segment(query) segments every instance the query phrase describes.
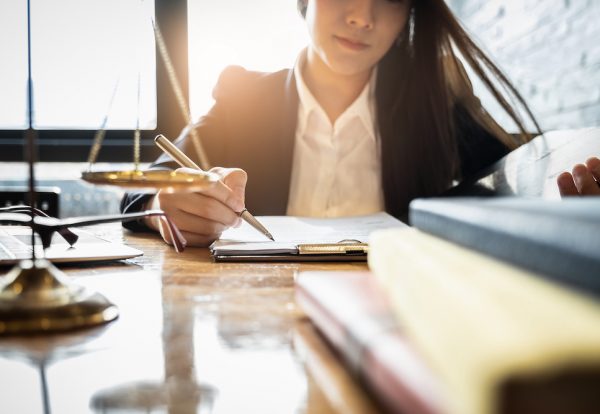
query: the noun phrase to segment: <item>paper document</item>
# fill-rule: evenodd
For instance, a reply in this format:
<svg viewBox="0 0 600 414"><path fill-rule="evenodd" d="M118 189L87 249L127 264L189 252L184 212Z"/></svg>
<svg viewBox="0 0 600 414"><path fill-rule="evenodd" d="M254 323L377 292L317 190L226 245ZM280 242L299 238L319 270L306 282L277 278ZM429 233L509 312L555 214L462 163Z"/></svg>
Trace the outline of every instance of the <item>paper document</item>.
<svg viewBox="0 0 600 414"><path fill-rule="evenodd" d="M299 245L316 244L336 244L348 240L358 243L368 243L370 233L376 230L405 226L407 225L384 212L370 215L336 218L311 218L288 216L261 216L256 218L272 233L275 241L270 241L245 222L238 228L232 228L225 231L220 238L211 245L211 250L214 255L258 255L281 254L297 254Z"/></svg>

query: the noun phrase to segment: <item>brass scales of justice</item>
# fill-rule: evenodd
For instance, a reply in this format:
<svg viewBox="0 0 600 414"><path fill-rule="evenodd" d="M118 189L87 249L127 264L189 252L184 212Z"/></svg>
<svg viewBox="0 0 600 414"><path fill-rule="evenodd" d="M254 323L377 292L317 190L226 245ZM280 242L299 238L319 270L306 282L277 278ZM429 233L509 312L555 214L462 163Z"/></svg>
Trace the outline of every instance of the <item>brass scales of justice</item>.
<svg viewBox="0 0 600 414"><path fill-rule="evenodd" d="M28 334L70 330L104 324L116 319L119 313L118 308L101 294L70 282L67 276L46 259L37 256L35 234L39 236L43 250L49 246L54 233L58 233L72 245L79 237L68 228L119 221L134 220L144 217L158 216L170 231L177 251L183 250L185 242L177 229L160 210L152 210L136 213L63 219L35 216L35 186L34 168L36 144L36 133L32 126L32 95L30 5L29 0L27 6L28 30L28 93L29 127L25 133L28 149L29 181L29 198L31 206L18 206L0 209L0 223L30 226L32 231L31 240L32 251L30 259L22 260L0 279L0 335ZM92 168L102 144L107 118L97 132L88 158L89 166L88 171L83 172L81 178L94 185L108 185L131 189L136 188L170 191L196 191L208 188L220 180L217 175L209 172L153 171L143 171L139 169L140 138L139 121L134 133L134 170L99 171L93 172ZM170 83L176 94L178 104L188 125L192 125L190 111L182 92L158 25L152 20L154 35L160 55L166 67ZM203 170L209 168L207 158L194 128L189 128L192 140ZM139 101L139 83L138 79L138 105Z"/></svg>

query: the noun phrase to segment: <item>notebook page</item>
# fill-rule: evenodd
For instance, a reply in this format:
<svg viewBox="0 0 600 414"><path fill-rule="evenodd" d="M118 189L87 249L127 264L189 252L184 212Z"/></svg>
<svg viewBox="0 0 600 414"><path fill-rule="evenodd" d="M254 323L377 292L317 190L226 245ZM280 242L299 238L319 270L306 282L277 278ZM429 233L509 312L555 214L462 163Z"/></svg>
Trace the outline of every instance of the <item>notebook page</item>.
<svg viewBox="0 0 600 414"><path fill-rule="evenodd" d="M276 241L271 241L245 222L238 228L231 228L225 231L220 238L210 248L217 254L261 254L296 253L298 244L327 243L335 243L348 239L364 242L368 242L370 233L376 230L407 226L403 223L383 211L372 215L335 218L312 218L288 216L260 216L256 218L270 231Z"/></svg>

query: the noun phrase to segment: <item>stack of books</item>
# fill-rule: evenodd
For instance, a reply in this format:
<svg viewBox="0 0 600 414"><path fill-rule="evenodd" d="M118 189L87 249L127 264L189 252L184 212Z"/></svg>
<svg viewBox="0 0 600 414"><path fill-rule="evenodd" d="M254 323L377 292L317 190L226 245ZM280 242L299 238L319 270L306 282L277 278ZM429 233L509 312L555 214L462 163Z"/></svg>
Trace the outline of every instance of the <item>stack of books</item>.
<svg viewBox="0 0 600 414"><path fill-rule="evenodd" d="M417 200L411 204L410 219L412 227L379 231L371 236L367 272L302 272L297 280L297 300L333 353L383 411L407 413L446 413L469 414L502 413L600 413L600 200L581 198L559 201L512 198L448 198Z"/></svg>

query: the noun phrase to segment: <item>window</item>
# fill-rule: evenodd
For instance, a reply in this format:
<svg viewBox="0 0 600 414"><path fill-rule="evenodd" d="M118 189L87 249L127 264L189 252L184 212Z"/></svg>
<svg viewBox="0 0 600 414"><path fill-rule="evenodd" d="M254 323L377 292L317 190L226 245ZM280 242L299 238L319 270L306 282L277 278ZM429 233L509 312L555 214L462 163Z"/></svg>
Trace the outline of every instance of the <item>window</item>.
<svg viewBox="0 0 600 414"><path fill-rule="evenodd" d="M34 89L34 126L38 131L41 160L85 161L95 133L108 113L107 133L98 161L132 161L132 132L138 121L142 130L142 160L151 161L158 153L152 139L158 131L173 139L185 124L162 61L156 52L150 17L154 14L164 37L184 93L190 92L190 107L194 119L205 113L212 104L212 90L221 71L228 65L237 64L251 70L272 71L293 66L298 53L307 41L303 22L296 9L295 3L278 0L221 0L214 2L198 0L30 0L32 19L32 70ZM23 129L27 127L27 0L1 0L0 5L0 54L5 57L0 72L0 161L23 159ZM116 86L114 101L110 104Z"/></svg>
<svg viewBox="0 0 600 414"><path fill-rule="evenodd" d="M240 65L249 70L272 71L292 67L301 48L307 44L307 36L303 21L297 10L295 1L269 0L256 0L250 1L228 0L211 1L199 0L188 0L190 102L192 118L196 119L208 111L213 102L211 93L221 71L228 65Z"/></svg>
<svg viewBox="0 0 600 414"><path fill-rule="evenodd" d="M0 5L0 52L3 57L0 69L0 115L0 129L23 129L27 127L27 40L26 21L27 5L25 1L19 0L4 0Z"/></svg>
<svg viewBox="0 0 600 414"><path fill-rule="evenodd" d="M31 0L31 63L33 90L33 128L38 129L99 129L108 114L106 129L135 129L138 122L142 129L154 129L156 125L156 69L152 23L154 4L153 0L63 0L57 1ZM5 0L0 7L0 15L7 27L2 26L2 52L8 51L10 65L3 80L4 97L2 105L2 129L22 128L29 123L23 116L27 93L27 2L20 0Z"/></svg>
<svg viewBox="0 0 600 414"><path fill-rule="evenodd" d="M135 129L138 121L142 129L154 129L156 125L156 69L152 23L154 4L153 0L63 0L50 2L46 0L31 0L32 67L34 114L34 128L39 129L59 128L64 129L99 129L108 113L107 129Z"/></svg>
<svg viewBox="0 0 600 414"><path fill-rule="evenodd" d="M172 113L174 101L166 75L156 54L151 20L153 16L161 27L183 87L187 91L187 37L183 43L181 33L187 33L186 18L187 0L30 0L31 13L33 98L33 125L37 129L40 159L44 161L83 161L87 159L93 137L107 115L107 133L98 161L132 161L132 149L133 131L138 123L142 131L142 159L150 161L158 154L152 140L158 131L172 136L183 127L183 119ZM1 0L0 5L0 53L3 58L0 74L0 161L23 161L23 129L28 126L27 111L27 0Z"/></svg>

